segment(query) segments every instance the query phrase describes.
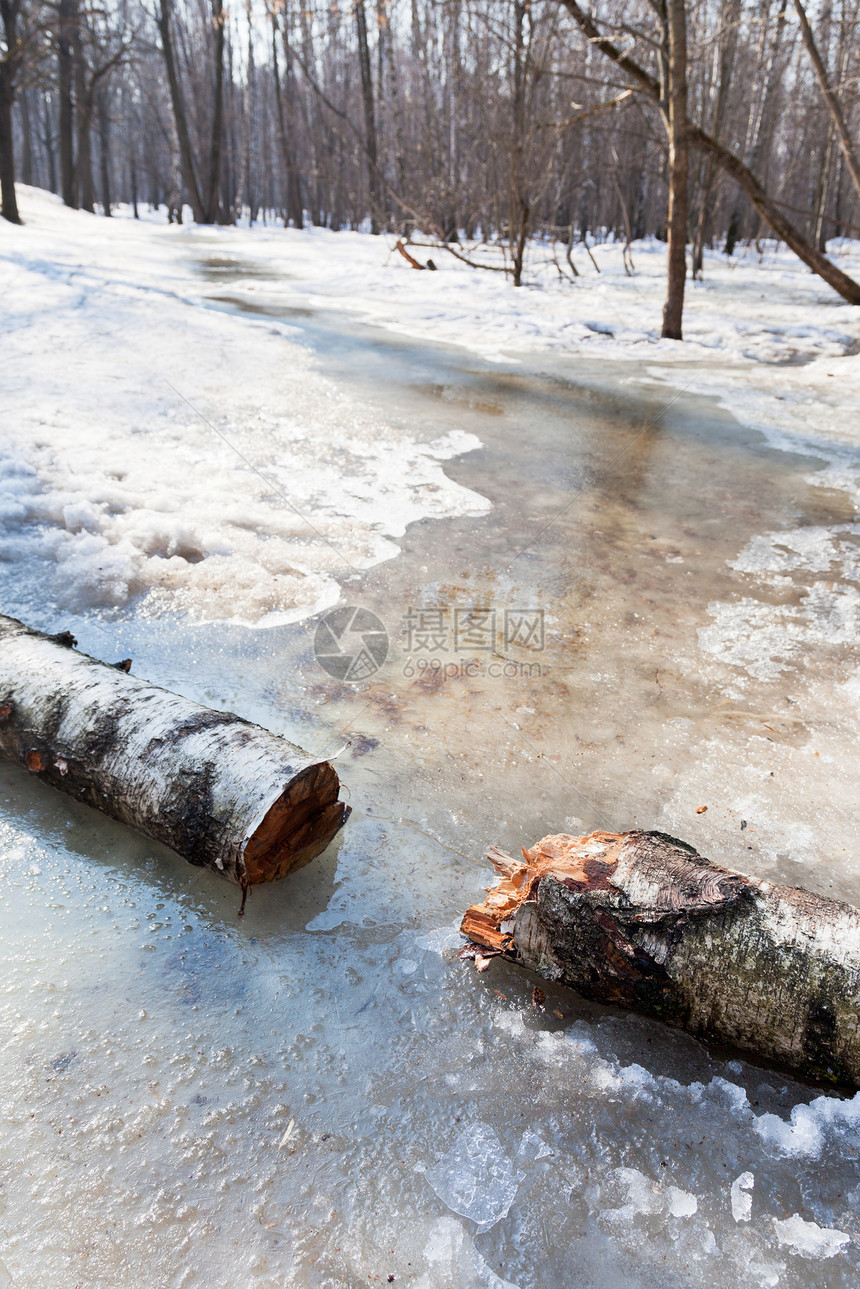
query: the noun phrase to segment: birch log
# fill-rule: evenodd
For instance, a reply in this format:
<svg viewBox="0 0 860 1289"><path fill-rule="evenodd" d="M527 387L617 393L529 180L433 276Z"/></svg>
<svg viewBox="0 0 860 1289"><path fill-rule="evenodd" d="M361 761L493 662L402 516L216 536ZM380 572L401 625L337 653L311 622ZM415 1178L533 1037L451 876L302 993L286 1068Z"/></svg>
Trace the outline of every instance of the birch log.
<svg viewBox="0 0 860 1289"><path fill-rule="evenodd" d="M824 1081L860 1087L860 910L797 888L754 880L715 865L684 844L659 832L594 833L584 837L561 835L545 838L516 860L493 848L487 856L503 879L483 903L467 910L461 929L477 949L465 953L501 954L549 979L568 985L587 998L624 1007L748 1051Z"/></svg>
<svg viewBox="0 0 860 1289"><path fill-rule="evenodd" d="M331 765L308 756L303 750L234 714L211 710L128 674L127 661L109 666L75 650L71 635L46 636L9 617L0 617L0 758L21 763L37 777L173 849L191 863L215 869L243 887L283 877L323 852L350 812L338 799L339 779Z"/></svg>

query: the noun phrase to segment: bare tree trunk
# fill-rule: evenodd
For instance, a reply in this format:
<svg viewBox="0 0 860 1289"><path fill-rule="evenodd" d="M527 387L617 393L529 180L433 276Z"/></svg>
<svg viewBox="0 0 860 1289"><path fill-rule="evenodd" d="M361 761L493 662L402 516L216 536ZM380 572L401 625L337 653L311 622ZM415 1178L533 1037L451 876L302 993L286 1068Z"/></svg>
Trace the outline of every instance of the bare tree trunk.
<svg viewBox="0 0 860 1289"><path fill-rule="evenodd" d="M110 168L110 121L108 107L108 95L107 88L102 84L97 95L99 138L101 193L103 211L105 216L110 217L112 213L111 207Z"/></svg>
<svg viewBox="0 0 860 1289"><path fill-rule="evenodd" d="M717 141L721 139L734 67L741 12L741 0L730 0L725 9L723 38L720 46L715 103L709 132ZM707 238L711 215L711 200L717 173L717 166L713 157L709 157L705 166L699 198L699 209L693 248L693 277L702 276L704 245Z"/></svg>
<svg viewBox="0 0 860 1289"><path fill-rule="evenodd" d="M161 0L157 20L169 86L183 181L191 204L195 221L201 223L207 222L205 209L195 169L193 153L184 102L177 72L174 46L171 27L172 0Z"/></svg>
<svg viewBox="0 0 860 1289"><path fill-rule="evenodd" d="M399 82L390 25L389 0L376 0L379 66L380 101L385 98L383 87L387 80L389 119L393 138L395 169L398 193L405 194L406 184L403 141L400 117L400 101Z"/></svg>
<svg viewBox="0 0 860 1289"><path fill-rule="evenodd" d="M688 126L688 143L713 157L721 169L738 183L749 198L755 210L781 240L815 273L825 281L849 304L860 304L860 286L819 251L794 227L749 168L734 153L691 122ZM641 89L658 103L660 98L659 84L623 50L601 34L590 15L584 11L576 0L561 0L595 47L626 71Z"/></svg>
<svg viewBox="0 0 860 1289"><path fill-rule="evenodd" d="M378 149L374 102L374 95L364 0L354 0L355 16L365 127L365 148L366 154L370 205L371 229L375 235L379 232L381 207L380 201L378 162Z"/></svg>
<svg viewBox="0 0 860 1289"><path fill-rule="evenodd" d="M815 218L813 239L816 246L819 251L826 253L826 210L829 196L834 146L834 130L829 126L826 137L826 143L820 165L815 197Z"/></svg>
<svg viewBox="0 0 860 1289"><path fill-rule="evenodd" d="M686 273L686 254L688 187L687 53L686 26L686 0L667 0L667 32L668 36L665 119L669 142L669 180L667 293L663 314L662 337L681 340Z"/></svg>
<svg viewBox="0 0 860 1289"><path fill-rule="evenodd" d="M212 868L245 887L284 876L322 852L345 821L348 811L338 800L338 777L329 763L316 761L294 746L233 714L212 711L127 674L126 665L108 666L74 650L72 636L48 637L13 619L0 616L0 758L22 764L43 781L95 807L176 851L190 862Z"/></svg>
<svg viewBox="0 0 860 1289"><path fill-rule="evenodd" d="M76 154L74 173L75 204L88 213L94 213L94 191L91 150L91 131L93 107L93 90L86 82L86 66L80 24L77 29L74 47L75 80Z"/></svg>
<svg viewBox="0 0 860 1289"><path fill-rule="evenodd" d="M837 134L844 158L858 195L860 195L860 162L849 132L839 99L829 80L826 68L816 43L802 0L794 0L795 8L797 12L803 42L813 66L817 80Z"/></svg>
<svg viewBox="0 0 860 1289"><path fill-rule="evenodd" d="M237 203L239 216L246 200L249 208L249 222L253 226L257 215L256 172L254 153L254 136L253 125L256 94L256 72L253 49L254 32L251 0L246 1L247 37L247 72L242 115L242 133L241 196Z"/></svg>
<svg viewBox="0 0 860 1289"><path fill-rule="evenodd" d="M513 134L511 155L509 232L513 261L513 286L521 286L525 250L529 233L530 205L526 189L524 170L526 91L528 52L525 36L525 24L529 9L529 0L514 0L514 52L512 108L513 112Z"/></svg>
<svg viewBox="0 0 860 1289"><path fill-rule="evenodd" d="M546 978L571 986L587 998L628 1008L709 1039L732 1044L824 1081L860 1086L860 910L803 890L750 879L710 863L688 846L660 833L596 833L579 838L566 835L544 838L517 861L494 849L487 855L503 879L483 903L467 910L461 929L481 954L503 954Z"/></svg>
<svg viewBox="0 0 860 1289"><path fill-rule="evenodd" d="M278 63L277 15L274 9L271 13L273 70L278 134L286 177L286 220L292 222L294 227L300 230L303 226L303 212L300 188L293 147L286 119L284 97ZM288 34L284 28L285 58L289 60L289 49ZM292 127L292 114L289 125ZM288 16L284 14L285 24Z"/></svg>
<svg viewBox="0 0 860 1289"><path fill-rule="evenodd" d="M219 192L223 135L224 58L226 17L222 0L211 0L212 21L214 44L214 102L209 154L208 193L205 208L205 222L211 224L217 222L219 215Z"/></svg>
<svg viewBox="0 0 860 1289"><path fill-rule="evenodd" d="M32 185L34 181L33 174L33 131L29 91L25 91L18 96L20 111L22 148L21 163L21 174L22 182L27 185Z"/></svg>
<svg viewBox="0 0 860 1289"><path fill-rule="evenodd" d="M65 206L72 208L76 207L74 159L73 50L75 44L78 19L76 0L59 0L59 22L57 40L59 115L59 148L61 193Z"/></svg>
<svg viewBox="0 0 860 1289"><path fill-rule="evenodd" d="M21 0L0 0L0 18L5 47L5 52L0 60L0 215L10 223L21 224L15 187L16 178L12 110L15 94L15 82L21 59L21 55L18 37L18 26L21 8Z"/></svg>
<svg viewBox="0 0 860 1289"><path fill-rule="evenodd" d="M13 66L11 60L3 59L0 63L0 198L3 218L13 224L21 224L15 188L14 138L13 134L12 109L14 91ZM8 26L6 32L8 37Z"/></svg>
<svg viewBox="0 0 860 1289"><path fill-rule="evenodd" d="M47 100L43 100L40 139L48 162L48 186L50 191L57 192L56 160L52 122Z"/></svg>

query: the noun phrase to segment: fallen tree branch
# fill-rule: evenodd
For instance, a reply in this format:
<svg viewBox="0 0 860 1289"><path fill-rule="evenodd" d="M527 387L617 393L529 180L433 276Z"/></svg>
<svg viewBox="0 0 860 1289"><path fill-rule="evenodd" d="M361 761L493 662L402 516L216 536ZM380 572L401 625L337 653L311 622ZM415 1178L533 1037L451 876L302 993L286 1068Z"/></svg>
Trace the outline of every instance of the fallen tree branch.
<svg viewBox="0 0 860 1289"><path fill-rule="evenodd" d="M436 266L432 260L428 258L427 264L423 265L412 256L407 250L402 240L398 238L395 244L395 249L405 258L412 268L421 271L427 270L436 271Z"/></svg>
<svg viewBox="0 0 860 1289"><path fill-rule="evenodd" d="M412 241L412 245L427 249L446 250L455 258L476 269L513 274L513 269L507 266L482 264L469 258L460 252L454 250L448 242L441 241L437 243L425 243Z"/></svg>
<svg viewBox="0 0 860 1289"><path fill-rule="evenodd" d="M128 674L127 662L106 665L74 650L75 640L68 632L53 637L31 630L15 619L0 616L0 759L20 763L38 778L168 846L191 863L212 868L244 887L279 878L320 855L346 820L350 809L338 800L339 779L331 765L308 756L303 750L232 713L213 711Z"/></svg>
<svg viewBox="0 0 860 1289"><path fill-rule="evenodd" d="M487 856L503 879L483 903L467 909L461 928L481 956L502 955L593 1000L622 1006L707 1038L738 1046L823 1081L860 1087L860 910L797 888L752 879L716 866L683 843L659 833L632 832L621 834L597 832L581 838L564 835L544 838L517 860L491 848Z"/></svg>

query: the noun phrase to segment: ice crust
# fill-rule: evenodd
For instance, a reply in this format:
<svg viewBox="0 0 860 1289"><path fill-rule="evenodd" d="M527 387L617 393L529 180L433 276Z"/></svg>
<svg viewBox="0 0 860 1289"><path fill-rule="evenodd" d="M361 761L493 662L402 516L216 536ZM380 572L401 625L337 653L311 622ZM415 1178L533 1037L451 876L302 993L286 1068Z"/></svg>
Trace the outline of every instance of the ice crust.
<svg viewBox="0 0 860 1289"><path fill-rule="evenodd" d="M507 1215L525 1175L514 1167L494 1129L482 1122L471 1125L462 1132L455 1143L426 1174L426 1180L444 1203L456 1213L473 1221L484 1231Z"/></svg>

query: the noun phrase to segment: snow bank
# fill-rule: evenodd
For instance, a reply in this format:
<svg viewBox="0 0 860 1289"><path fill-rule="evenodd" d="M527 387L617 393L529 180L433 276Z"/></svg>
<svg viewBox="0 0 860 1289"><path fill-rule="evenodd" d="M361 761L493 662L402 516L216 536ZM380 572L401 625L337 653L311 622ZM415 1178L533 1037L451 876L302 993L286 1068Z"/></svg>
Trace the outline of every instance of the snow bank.
<svg viewBox="0 0 860 1289"><path fill-rule="evenodd" d="M0 249L5 312L0 325L8 406L0 449L0 559L29 568L29 586L16 579L16 598L4 607L21 612L47 601L64 608L137 606L144 613L182 612L198 619L226 619L266 625L296 619L339 599L339 578L393 556L408 525L423 518L485 513L490 503L446 477L442 463L480 445L475 436L456 431L428 443L390 423L371 406L358 404L323 376L292 328L199 307L199 280L176 254L186 254L181 230L71 213L45 194L23 190L24 228L6 227Z"/></svg>

